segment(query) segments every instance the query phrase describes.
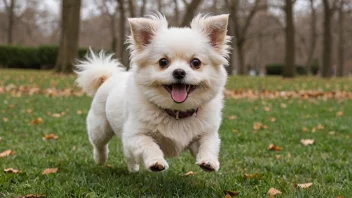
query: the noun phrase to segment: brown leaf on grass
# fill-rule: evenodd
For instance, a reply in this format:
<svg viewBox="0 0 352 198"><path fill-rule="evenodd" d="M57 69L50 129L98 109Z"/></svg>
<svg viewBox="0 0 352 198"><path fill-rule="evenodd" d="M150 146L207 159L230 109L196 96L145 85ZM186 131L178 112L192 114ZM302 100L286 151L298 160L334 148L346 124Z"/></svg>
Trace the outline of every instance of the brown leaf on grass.
<svg viewBox="0 0 352 198"><path fill-rule="evenodd" d="M4 168L4 173L11 173L18 174L23 172L20 170L15 169L11 168L6 168L5 170Z"/></svg>
<svg viewBox="0 0 352 198"><path fill-rule="evenodd" d="M111 168L114 167L110 164L106 164L107 167Z"/></svg>
<svg viewBox="0 0 352 198"><path fill-rule="evenodd" d="M291 158L291 153L288 153L287 156L287 158Z"/></svg>
<svg viewBox="0 0 352 198"><path fill-rule="evenodd" d="M270 144L267 148L267 150L274 151L281 151L282 149L282 148L277 146L273 144Z"/></svg>
<svg viewBox="0 0 352 198"><path fill-rule="evenodd" d="M226 193L225 198L232 198L232 196L228 194L227 195Z"/></svg>
<svg viewBox="0 0 352 198"><path fill-rule="evenodd" d="M287 108L287 105L284 103L282 103L280 104L281 108Z"/></svg>
<svg viewBox="0 0 352 198"><path fill-rule="evenodd" d="M279 160L281 156L279 155L275 155L275 157L278 161Z"/></svg>
<svg viewBox="0 0 352 198"><path fill-rule="evenodd" d="M229 197L238 196L240 193L241 192L233 191L224 190L224 194L227 195L225 197L229 195Z"/></svg>
<svg viewBox="0 0 352 198"><path fill-rule="evenodd" d="M344 198L342 196L338 196L335 198Z"/></svg>
<svg viewBox="0 0 352 198"><path fill-rule="evenodd" d="M298 188L306 189L310 187L311 185L312 187L312 183L304 183L302 184L295 184L295 187Z"/></svg>
<svg viewBox="0 0 352 198"><path fill-rule="evenodd" d="M72 150L76 150L76 147L74 146L73 145Z"/></svg>
<svg viewBox="0 0 352 198"><path fill-rule="evenodd" d="M307 132L308 130L308 128L304 127L302 129L303 132Z"/></svg>
<svg viewBox="0 0 352 198"><path fill-rule="evenodd" d="M271 123L276 122L276 118L275 117L271 117L270 120L270 122L273 122Z"/></svg>
<svg viewBox="0 0 352 198"><path fill-rule="evenodd" d="M235 133L239 133L239 130L235 129L232 129L232 132Z"/></svg>
<svg viewBox="0 0 352 198"><path fill-rule="evenodd" d="M4 117L2 118L3 122L8 122L8 118Z"/></svg>
<svg viewBox="0 0 352 198"><path fill-rule="evenodd" d="M186 173L185 176L187 177L191 175L194 175L196 173L192 171L190 171Z"/></svg>
<svg viewBox="0 0 352 198"><path fill-rule="evenodd" d="M278 190L274 188L270 188L267 193L269 195L273 196L279 194L280 194L282 193Z"/></svg>
<svg viewBox="0 0 352 198"><path fill-rule="evenodd" d="M43 139L42 137L43 141L52 140L53 139L54 140L58 139L58 136L54 134L48 134L44 135Z"/></svg>
<svg viewBox="0 0 352 198"><path fill-rule="evenodd" d="M341 110L340 112L336 112L336 116L339 117L343 116L343 112Z"/></svg>
<svg viewBox="0 0 352 198"><path fill-rule="evenodd" d="M237 118L237 116L235 115L231 115L233 116L229 116L228 119L231 120L236 120Z"/></svg>
<svg viewBox="0 0 352 198"><path fill-rule="evenodd" d="M52 173L56 173L58 170L58 168L46 168L42 173L42 175L47 175Z"/></svg>
<svg viewBox="0 0 352 198"><path fill-rule="evenodd" d="M271 108L270 107L265 107L264 109L266 112L270 112L271 110Z"/></svg>
<svg viewBox="0 0 352 198"><path fill-rule="evenodd" d="M306 146L314 144L314 140L312 139L301 139L300 142L304 145Z"/></svg>
<svg viewBox="0 0 352 198"><path fill-rule="evenodd" d="M0 141L1 143L2 139L0 136Z"/></svg>
<svg viewBox="0 0 352 198"><path fill-rule="evenodd" d="M39 194L28 194L20 197L21 198L36 198L45 197L45 195Z"/></svg>
<svg viewBox="0 0 352 198"><path fill-rule="evenodd" d="M253 125L253 129L256 130L265 129L268 127L260 122L255 122Z"/></svg>
<svg viewBox="0 0 352 198"><path fill-rule="evenodd" d="M59 113L53 113L51 116L55 118L59 118L63 116Z"/></svg>
<svg viewBox="0 0 352 198"><path fill-rule="evenodd" d="M30 114L33 112L33 109L27 109L27 113Z"/></svg>
<svg viewBox="0 0 352 198"><path fill-rule="evenodd" d="M43 123L43 119L39 117L35 119L30 122L31 125L35 125L42 124Z"/></svg>
<svg viewBox="0 0 352 198"><path fill-rule="evenodd" d="M5 157L12 155L15 155L17 153L15 151L11 150L7 150L0 153L0 158Z"/></svg>
<svg viewBox="0 0 352 198"><path fill-rule="evenodd" d="M78 110L77 109L76 114L80 115L84 113L83 112L82 110Z"/></svg>
<svg viewBox="0 0 352 198"><path fill-rule="evenodd" d="M311 132L314 133L316 132L316 128L312 128Z"/></svg>
<svg viewBox="0 0 352 198"><path fill-rule="evenodd" d="M316 129L321 130L325 128L323 125L319 124L316 126Z"/></svg>
<svg viewBox="0 0 352 198"><path fill-rule="evenodd" d="M253 174L249 174L245 173L243 177L243 179L255 179L255 178L260 180L262 177L263 176L259 173Z"/></svg>

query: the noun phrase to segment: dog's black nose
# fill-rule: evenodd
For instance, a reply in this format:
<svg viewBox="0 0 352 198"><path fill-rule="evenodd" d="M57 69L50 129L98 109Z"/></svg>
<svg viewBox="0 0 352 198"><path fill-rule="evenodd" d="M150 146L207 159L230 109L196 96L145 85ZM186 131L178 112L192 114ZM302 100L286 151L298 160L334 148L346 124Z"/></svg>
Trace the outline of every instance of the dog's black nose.
<svg viewBox="0 0 352 198"><path fill-rule="evenodd" d="M175 69L173 72L173 77L180 80L181 79L182 79L186 76L186 72L182 69Z"/></svg>

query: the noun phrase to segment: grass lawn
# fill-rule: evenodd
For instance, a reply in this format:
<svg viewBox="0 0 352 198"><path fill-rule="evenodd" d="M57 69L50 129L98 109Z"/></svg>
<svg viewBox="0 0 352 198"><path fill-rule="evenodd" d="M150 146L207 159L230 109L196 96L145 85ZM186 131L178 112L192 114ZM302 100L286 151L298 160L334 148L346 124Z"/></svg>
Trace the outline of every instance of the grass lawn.
<svg viewBox="0 0 352 198"><path fill-rule="evenodd" d="M352 99L327 100L317 99L263 99L259 100L239 99L227 99L223 115L224 119L220 131L222 142L220 156L221 169L215 173L202 172L188 152L179 157L168 160L171 169L161 173L151 173L143 169L137 174L129 174L124 160L120 141L116 138L111 142L108 166L95 166L92 156L92 149L87 138L85 126L85 118L92 99L86 96L58 96L52 97L44 93L29 95L25 93L11 93L6 90L23 85L44 89L52 87L59 89L71 88L75 91L73 84L74 76L60 76L41 71L0 70L0 88L5 89L0 95L0 152L10 149L17 153L0 159L0 169L13 168L23 171L19 174L0 172L0 197L16 197L28 194L43 194L47 197L196 197L225 197L223 190L238 191L240 197L268 197L267 190L272 187L282 192L278 197L352 197ZM292 80L270 77L265 78L231 77L228 83L228 89L309 90L352 90L351 79L340 79L324 80L313 78L300 78ZM56 134L59 139L43 141L42 136L52 133ZM47 175L40 174L46 168L58 168L58 172ZM266 150L270 143L282 148L279 152ZM314 139L314 144L307 146L300 143L300 139ZM307 189L295 188L295 184L310 183L314 183ZM40 117L44 122L37 124L30 123ZM192 171L196 174L185 177L187 171ZM254 174L245 178L245 174Z"/></svg>

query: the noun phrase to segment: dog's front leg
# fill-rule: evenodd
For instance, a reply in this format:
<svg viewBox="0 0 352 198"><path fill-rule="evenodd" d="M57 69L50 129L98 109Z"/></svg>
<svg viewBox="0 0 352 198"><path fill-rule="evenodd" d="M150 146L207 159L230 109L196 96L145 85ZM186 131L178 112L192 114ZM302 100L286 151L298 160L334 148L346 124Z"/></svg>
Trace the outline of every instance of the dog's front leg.
<svg viewBox="0 0 352 198"><path fill-rule="evenodd" d="M197 152L196 157L196 164L200 166L203 170L208 171L216 171L219 169L220 165L218 158L219 151L220 147L220 140L218 134L219 133L214 133L210 134L206 134L200 137L200 138L196 144L192 145L193 147L196 145L200 147L196 148L193 148L191 151L192 153Z"/></svg>
<svg viewBox="0 0 352 198"><path fill-rule="evenodd" d="M124 137L123 145L124 144L125 153L128 162L135 161L139 161L139 159L142 159L147 170L154 171L154 172L161 171L168 169L168 164L164 158L164 155L162 151L159 146L155 142L153 138L147 135L143 134L136 134L126 137ZM129 162L128 166L132 166Z"/></svg>

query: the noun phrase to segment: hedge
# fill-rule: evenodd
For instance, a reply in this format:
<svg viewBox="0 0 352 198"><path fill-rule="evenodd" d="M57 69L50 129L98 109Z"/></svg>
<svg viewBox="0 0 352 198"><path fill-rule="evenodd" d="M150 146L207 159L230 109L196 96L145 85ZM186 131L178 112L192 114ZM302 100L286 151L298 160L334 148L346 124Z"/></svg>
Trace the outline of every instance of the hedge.
<svg viewBox="0 0 352 198"><path fill-rule="evenodd" d="M58 46L43 45L43 46L36 47L14 46L0 46L0 66L7 68L15 68L38 69L52 69L55 65L58 52ZM82 47L79 51L79 58L83 58L88 50Z"/></svg>
<svg viewBox="0 0 352 198"><path fill-rule="evenodd" d="M269 64L265 66L266 74L269 75L282 75L283 73L283 69L284 65L282 64ZM299 75L308 75L308 71L307 68L301 65L296 65L296 74ZM314 62L311 67L311 73L315 75L317 74L319 67L317 63L315 62Z"/></svg>

